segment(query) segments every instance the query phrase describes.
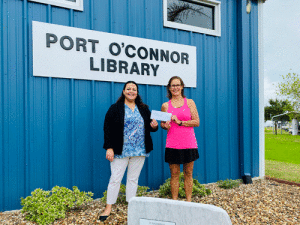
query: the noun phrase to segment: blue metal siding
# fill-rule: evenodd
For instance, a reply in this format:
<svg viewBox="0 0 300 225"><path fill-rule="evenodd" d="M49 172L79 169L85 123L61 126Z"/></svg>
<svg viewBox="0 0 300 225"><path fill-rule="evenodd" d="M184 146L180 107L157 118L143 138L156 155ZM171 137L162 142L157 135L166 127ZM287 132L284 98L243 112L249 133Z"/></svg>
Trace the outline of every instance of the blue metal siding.
<svg viewBox="0 0 300 225"><path fill-rule="evenodd" d="M0 192L1 196L5 196L3 195L5 194L4 189L4 162L3 164L4 156L4 85L4 66L3 53L4 49L3 44L3 32L4 28L3 7L3 1L0 2L0 8L3 10L0 10L0 27L3 29L0 29L0 75L1 73L0 80L0 130L1 134L0 139L0 178L1 178L0 185ZM5 201L4 197L0 198L0 204L2 209L4 209L5 205Z"/></svg>
<svg viewBox="0 0 300 225"><path fill-rule="evenodd" d="M197 46L197 88L186 88L185 93L188 98L192 98L196 103L200 118L200 127L195 128L200 157L195 163L194 175L202 184L228 178L234 179L239 178L245 172L249 172L253 176L258 176L259 167L258 118L258 27L257 4L253 4L250 15L245 12L245 0L222 0L221 11L222 36L218 37L163 27L163 12L161 0L148 1L144 0L84 0L84 12L66 9L32 2L12 0L0 0L0 112L0 193L2 197L0 201L0 211L20 208L20 197L24 197L37 188L50 189L56 185L71 187L75 185L82 190L95 192L95 197L102 197L102 193L106 190L110 174L109 162L105 158L105 152L103 148L103 123L106 112L111 104L120 96L123 87L122 83L36 77L32 77L32 20L100 31L189 45ZM164 149L167 131L161 129L152 134L154 150L146 161L138 183L156 189L170 176L169 167L164 161ZM166 97L166 88L162 86L140 85L140 93L144 101L152 109L159 110L163 102L169 101Z"/></svg>
<svg viewBox="0 0 300 225"><path fill-rule="evenodd" d="M251 38L258 35L258 25L253 18L258 18L258 5L253 3L252 14L247 14L244 6L247 2L243 0L238 2L238 8L237 12L238 22L238 66L238 93L239 129L240 133L239 138L239 145L240 149L239 153L240 157L240 166L241 174L248 173L254 176L258 176L258 169L253 167L258 165L259 160L258 153L254 150L259 147L258 140L259 136L258 132L258 113L259 109L258 100L258 61L254 58L258 58L258 50L257 52L258 41Z"/></svg>
<svg viewBox="0 0 300 225"><path fill-rule="evenodd" d="M259 151L255 151L255 149L259 149L259 80L258 73L259 69L258 67L259 63L258 58L259 60L258 53L258 40L257 36L258 32L258 22L253 22L258 16L258 3L254 3L253 6L254 10L252 15L251 13L251 27L250 25L251 33L251 47L250 47L252 52L251 57L251 64L252 70L251 70L252 94L251 98L252 100L252 133L252 163L251 161L252 169L251 173L255 176L259 176Z"/></svg>

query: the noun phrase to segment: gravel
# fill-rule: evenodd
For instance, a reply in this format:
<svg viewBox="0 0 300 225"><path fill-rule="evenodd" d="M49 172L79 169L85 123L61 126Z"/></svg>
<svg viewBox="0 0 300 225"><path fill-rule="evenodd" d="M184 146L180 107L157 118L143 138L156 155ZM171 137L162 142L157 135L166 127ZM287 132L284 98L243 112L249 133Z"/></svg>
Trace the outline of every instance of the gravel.
<svg viewBox="0 0 300 225"><path fill-rule="evenodd" d="M192 202L211 204L222 208L227 211L233 224L300 224L300 186L284 184L269 180L257 180L250 184L246 185L242 184L239 188L231 189L221 189L215 183L204 186L212 190L212 194L203 198L193 197ZM115 204L110 217L104 223L98 220L100 213L106 205L98 199L79 209L68 213L65 219L56 220L53 224L101 224L127 224L127 205L121 204ZM34 223L26 221L21 213L18 209L17 211L7 212L0 213L0 224L23 224L29 225ZM154 197L158 197L158 191L152 191L145 196Z"/></svg>

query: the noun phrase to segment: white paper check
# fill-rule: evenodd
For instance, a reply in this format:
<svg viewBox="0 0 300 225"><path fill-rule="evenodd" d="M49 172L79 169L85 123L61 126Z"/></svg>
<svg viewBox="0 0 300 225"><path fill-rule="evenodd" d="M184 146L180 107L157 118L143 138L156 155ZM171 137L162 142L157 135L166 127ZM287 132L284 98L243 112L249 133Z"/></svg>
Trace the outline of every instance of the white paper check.
<svg viewBox="0 0 300 225"><path fill-rule="evenodd" d="M151 113L151 119L159 120L164 121L172 120L171 119L172 114L170 113L160 111L152 110Z"/></svg>

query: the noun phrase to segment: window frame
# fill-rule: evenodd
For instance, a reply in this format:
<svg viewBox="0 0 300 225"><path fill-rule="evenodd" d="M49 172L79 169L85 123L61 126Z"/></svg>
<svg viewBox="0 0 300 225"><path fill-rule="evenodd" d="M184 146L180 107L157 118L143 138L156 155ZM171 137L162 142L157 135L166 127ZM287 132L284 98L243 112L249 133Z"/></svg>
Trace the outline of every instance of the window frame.
<svg viewBox="0 0 300 225"><path fill-rule="evenodd" d="M195 32L200 33L206 34L214 36L221 36L221 2L214 0L189 0L189 2L201 3L201 4L209 6L214 7L214 30L194 26L175 22L172 22L167 20L167 16L168 0L163 0L163 11L164 27L166 27Z"/></svg>
<svg viewBox="0 0 300 225"><path fill-rule="evenodd" d="M64 8L75 9L73 10L83 11L83 0L76 0L76 2L75 3L70 1L70 2L65 1L67 0L28 0L28 1L40 3L54 5L54 6L58 6Z"/></svg>

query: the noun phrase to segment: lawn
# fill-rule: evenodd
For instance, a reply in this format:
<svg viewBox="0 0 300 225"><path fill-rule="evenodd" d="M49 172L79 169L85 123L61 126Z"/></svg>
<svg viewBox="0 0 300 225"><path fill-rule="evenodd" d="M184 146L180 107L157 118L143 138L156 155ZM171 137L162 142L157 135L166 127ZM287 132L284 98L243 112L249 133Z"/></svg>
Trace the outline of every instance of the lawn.
<svg viewBox="0 0 300 225"><path fill-rule="evenodd" d="M266 130L265 135L265 159L267 160L271 160L283 162L296 164L300 164L300 136L298 135L293 136L285 132L284 131L281 135L279 130L277 135L273 134L273 132L269 130Z"/></svg>
<svg viewBox="0 0 300 225"><path fill-rule="evenodd" d="M281 130L278 130L278 135L274 135L271 129L265 129L265 160L266 158L265 165L265 171L266 175L277 178L291 181L300 182L300 135L293 136L283 131L281 135Z"/></svg>
<svg viewBox="0 0 300 225"><path fill-rule="evenodd" d="M265 163L265 174L271 177L272 177L284 180L297 182L300 183L300 164L296 164L281 162L269 160L266 160Z"/></svg>

